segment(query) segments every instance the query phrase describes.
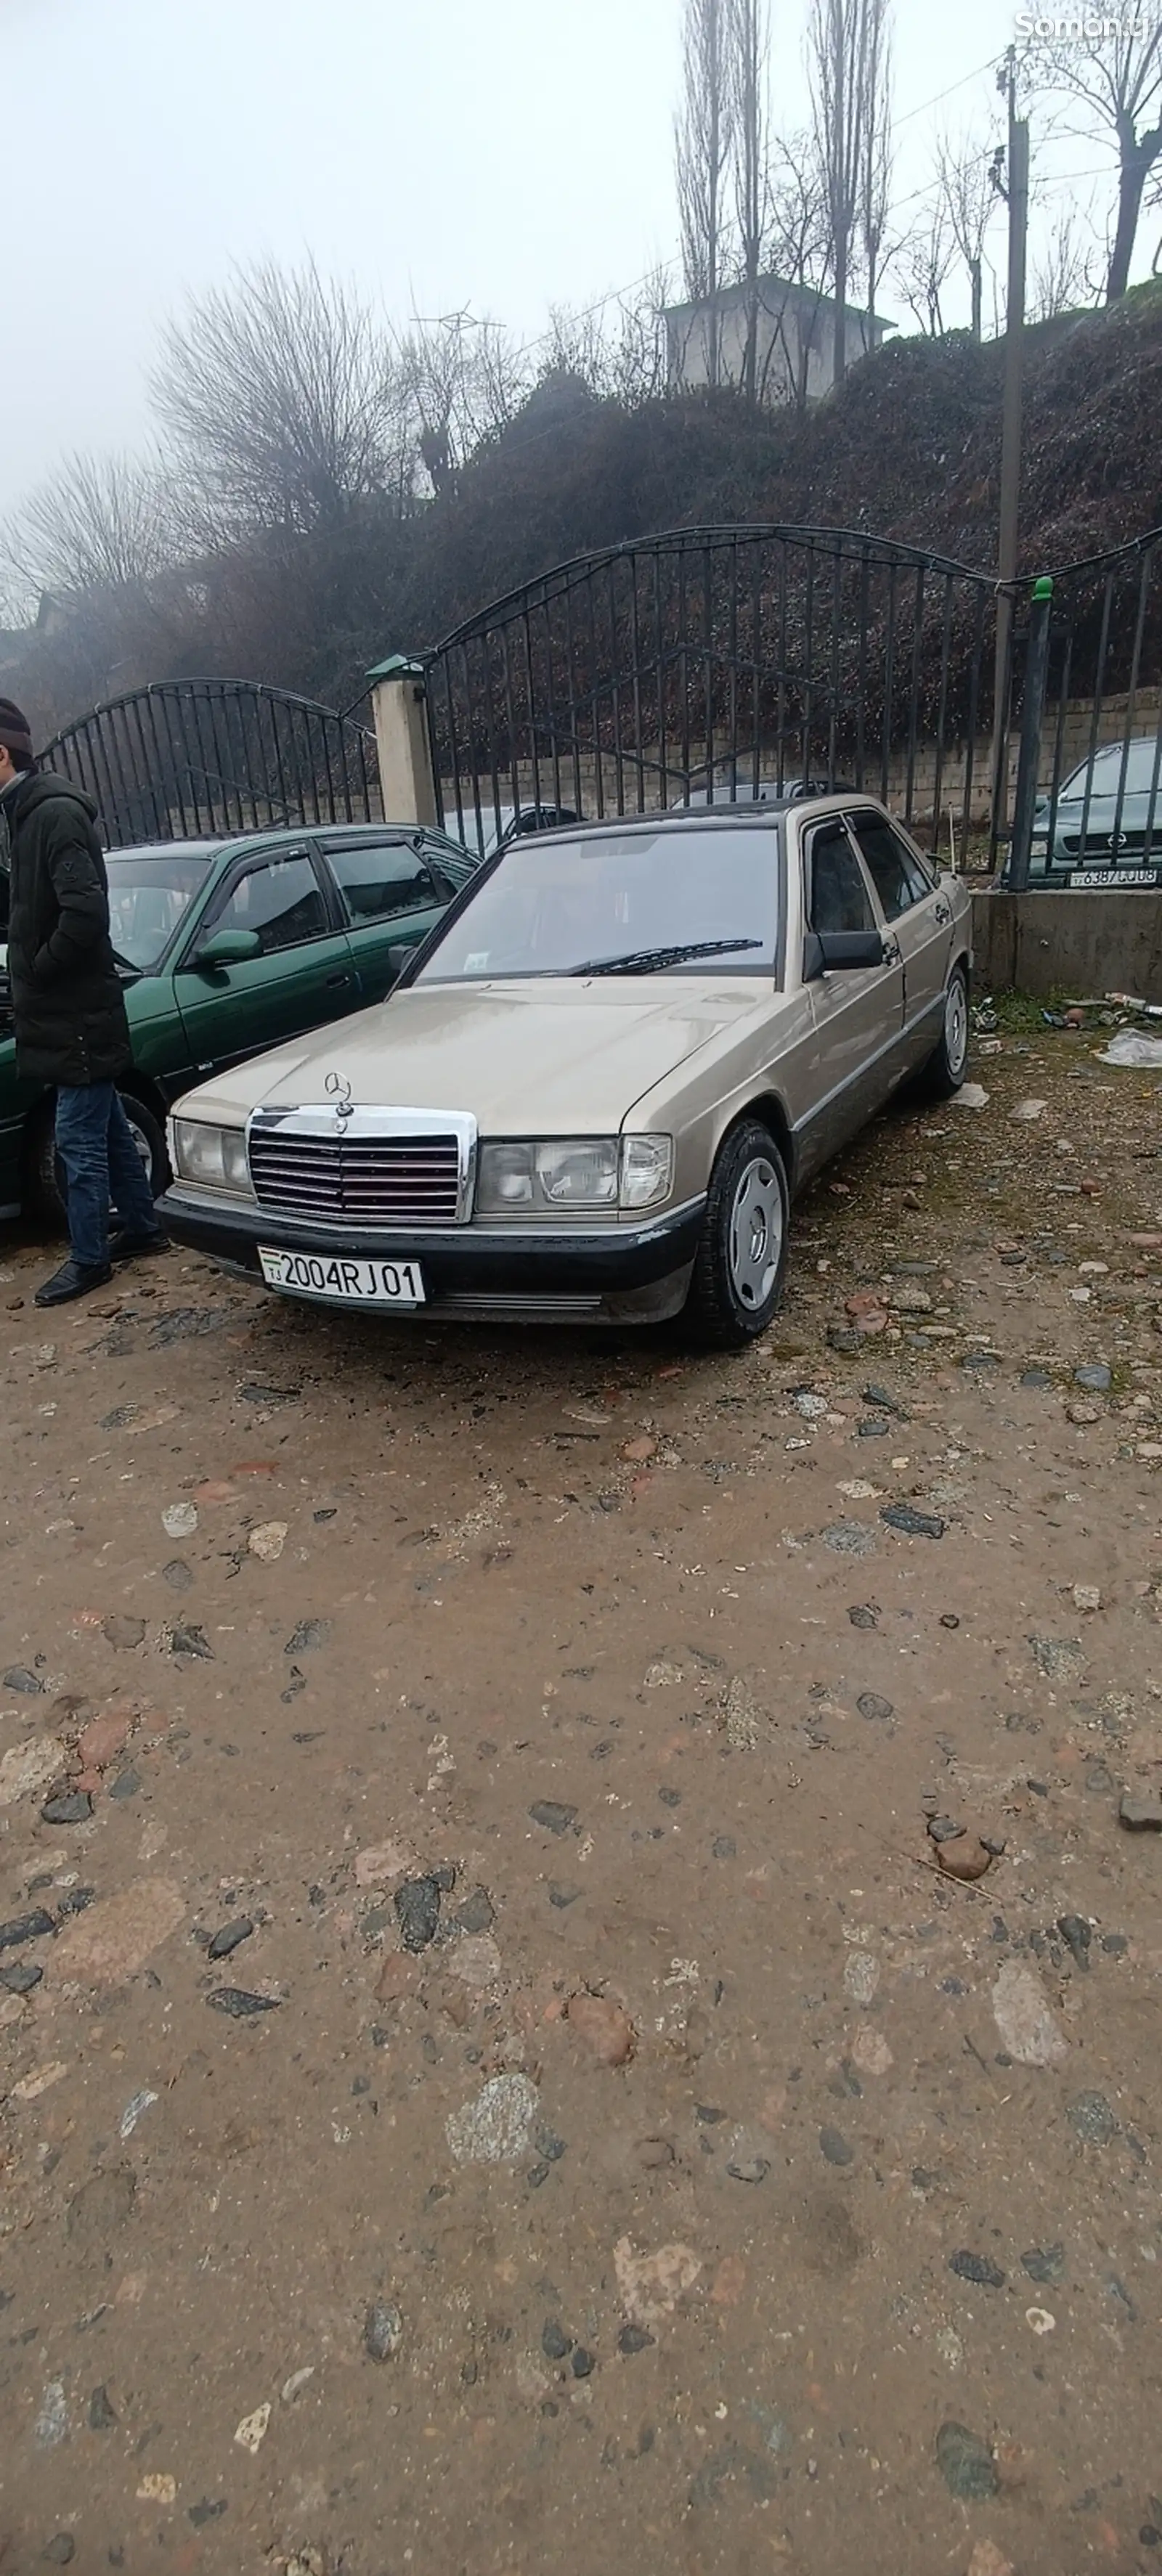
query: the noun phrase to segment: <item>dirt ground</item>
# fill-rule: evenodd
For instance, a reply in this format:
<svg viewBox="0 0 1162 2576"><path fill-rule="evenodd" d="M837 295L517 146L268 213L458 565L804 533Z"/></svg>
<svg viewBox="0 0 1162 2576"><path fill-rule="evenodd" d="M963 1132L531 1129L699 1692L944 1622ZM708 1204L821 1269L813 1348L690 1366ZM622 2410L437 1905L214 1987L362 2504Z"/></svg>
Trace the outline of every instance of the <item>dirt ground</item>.
<svg viewBox="0 0 1162 2576"><path fill-rule="evenodd" d="M973 1064L988 1106L894 1110L800 1208L784 1317L745 1358L698 1358L675 1341L396 1329L265 1301L178 1253L52 1319L30 1303L51 1248L13 1239L0 1272L6 1472L0 1671L0 2567L217 2576L523 2576L547 2566L689 2576L1123 2576L1162 2567L1161 1834L1120 1824L1119 1797L1162 1783L1162 1102L1156 1077L1104 1068L1083 1039L1016 1031ZM940 1850L989 1867L971 1883L941 1874Z"/></svg>

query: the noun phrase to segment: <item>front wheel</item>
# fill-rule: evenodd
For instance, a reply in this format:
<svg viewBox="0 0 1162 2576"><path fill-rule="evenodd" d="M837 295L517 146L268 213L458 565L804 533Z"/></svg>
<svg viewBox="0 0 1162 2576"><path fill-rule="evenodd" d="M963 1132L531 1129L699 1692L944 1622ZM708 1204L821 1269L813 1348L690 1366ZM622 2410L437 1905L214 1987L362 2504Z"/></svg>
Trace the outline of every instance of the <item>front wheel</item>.
<svg viewBox="0 0 1162 2576"><path fill-rule="evenodd" d="M783 1161L768 1131L756 1121L747 1121L726 1136L712 1170L701 1236L685 1316L700 1339L720 1348L741 1348L758 1337L769 1324L781 1300L787 1254L789 1190Z"/></svg>
<svg viewBox="0 0 1162 2576"><path fill-rule="evenodd" d="M51 1102L39 1113L30 1143L28 1166L28 1199L35 1214L56 1232L67 1231L64 1173L55 1147L54 1108ZM119 1095L155 1201L164 1193L171 1177L163 1128L150 1108L125 1091Z"/></svg>
<svg viewBox="0 0 1162 2576"><path fill-rule="evenodd" d="M932 1098L951 1098L962 1088L966 1074L969 1034L969 1012L967 978L963 966L954 967L945 992L943 1021L940 1040L920 1075L923 1088Z"/></svg>

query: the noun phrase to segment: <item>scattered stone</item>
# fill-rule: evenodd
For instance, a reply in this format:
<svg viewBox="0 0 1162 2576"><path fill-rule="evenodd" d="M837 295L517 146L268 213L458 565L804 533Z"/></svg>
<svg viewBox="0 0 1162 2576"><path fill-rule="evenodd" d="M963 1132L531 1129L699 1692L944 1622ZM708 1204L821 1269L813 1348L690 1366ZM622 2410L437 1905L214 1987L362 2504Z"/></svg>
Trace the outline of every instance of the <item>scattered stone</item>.
<svg viewBox="0 0 1162 2576"><path fill-rule="evenodd" d="M1080 1969L1087 1972L1090 1964L1088 1954L1092 1938L1092 1927L1086 1919L1074 1914L1068 1914L1057 1918L1057 1929Z"/></svg>
<svg viewBox="0 0 1162 2576"><path fill-rule="evenodd" d="M228 1956L247 1939L252 1936L255 1927L252 1920L245 1916L241 1916L224 1925L212 1938L207 1946L206 1957L212 1963Z"/></svg>
<svg viewBox="0 0 1162 2576"><path fill-rule="evenodd" d="M147 1622L142 1618L112 1613L102 1621L102 1633L111 1647L125 1651L133 1651L142 1644L147 1631Z"/></svg>
<svg viewBox="0 0 1162 2576"><path fill-rule="evenodd" d="M851 1605L848 1610L848 1617L852 1626L858 1630L865 1631L875 1630L877 1626L876 1612L869 1605Z"/></svg>
<svg viewBox="0 0 1162 2576"><path fill-rule="evenodd" d="M59 1931L54 1948L54 1966L62 1979L90 1980L97 1983L112 1983L134 1974L175 1930L185 1915L185 1901L177 1884L161 1878L141 1880L115 1895L98 1901Z"/></svg>
<svg viewBox="0 0 1162 2576"><path fill-rule="evenodd" d="M832 1552L842 1556L861 1558L874 1554L876 1543L874 1533L868 1525L854 1520L845 1520L824 1529L821 1534L824 1545Z"/></svg>
<svg viewBox="0 0 1162 2576"><path fill-rule="evenodd" d="M386 2362L398 2352L403 2338L403 2320L399 2307L377 2297L368 2307L363 2332L363 2345L370 2359L377 2363Z"/></svg>
<svg viewBox="0 0 1162 2576"><path fill-rule="evenodd" d="M247 1535L247 1551L262 1562L273 1563L281 1557L288 1532L288 1525L279 1521L272 1521L255 1527Z"/></svg>
<svg viewBox="0 0 1162 2576"><path fill-rule="evenodd" d="M656 1661L648 1667L643 1679L643 1687L649 1689L673 1687L680 1685L683 1679L683 1673L680 1665L665 1661Z"/></svg>
<svg viewBox="0 0 1162 2576"><path fill-rule="evenodd" d="M429 1946L435 1937L439 1923L441 1889L434 1875L427 1875L407 1881L396 1890L393 1902L399 1925L403 1948L410 1953L417 1953Z"/></svg>
<svg viewBox="0 0 1162 2576"><path fill-rule="evenodd" d="M452 1920L461 1933L469 1935L482 1934L490 1930L495 1920L495 1910L487 1891L482 1885L478 1885L469 1895Z"/></svg>
<svg viewBox="0 0 1162 2576"><path fill-rule="evenodd" d="M936 2437L935 2452L937 2465L953 2498L964 2502L988 2500L997 2494L1000 2482L998 2472L989 2447L981 2438L959 2423L949 2420L942 2424Z"/></svg>
<svg viewBox="0 0 1162 2576"><path fill-rule="evenodd" d="M119 1774L117 1778L111 1785L109 1792L110 1797L119 1801L125 1801L140 1793L141 1777L133 1767L129 1766Z"/></svg>
<svg viewBox="0 0 1162 2576"><path fill-rule="evenodd" d="M198 1529L198 1511L191 1502L182 1501L166 1507L162 1513L162 1526L167 1536L174 1539L192 1536Z"/></svg>
<svg viewBox="0 0 1162 2576"><path fill-rule="evenodd" d="M863 1400L880 1413L889 1415L901 1421L907 1421L909 1417L905 1409L890 1393L880 1386L868 1383L862 1390Z"/></svg>
<svg viewBox="0 0 1162 2576"><path fill-rule="evenodd" d="M291 1656L304 1652L321 1650L328 1644L332 1631L332 1623L326 1618L312 1617L301 1621L296 1627L284 1647L284 1654Z"/></svg>
<svg viewBox="0 0 1162 2576"><path fill-rule="evenodd" d="M289 2375L282 2385L280 2392L281 2403L288 2406L294 2403L297 2398L315 2375L315 2365L304 2365Z"/></svg>
<svg viewBox="0 0 1162 2576"><path fill-rule="evenodd" d="M112 1708L95 1718L82 1731L77 1740L77 1756L84 1770L104 1771L123 1748L131 1732L133 1719L126 1708Z"/></svg>
<svg viewBox="0 0 1162 2576"><path fill-rule="evenodd" d="M173 2505L176 2500L176 2480L172 2473L153 2472L145 2475L138 2484L136 2491L136 2500L168 2507Z"/></svg>
<svg viewBox="0 0 1162 2576"><path fill-rule="evenodd" d="M637 2163L644 2170L664 2170L675 2163L675 2153L672 2144L662 2136L644 2137L637 2142L634 2153Z"/></svg>
<svg viewBox="0 0 1162 2576"><path fill-rule="evenodd" d="M1075 1403L1066 1406L1066 1419L1076 1427L1091 1427L1102 1419L1099 1409L1090 1403Z"/></svg>
<svg viewBox="0 0 1162 2576"><path fill-rule="evenodd" d="M1112 1383L1112 1372L1110 1367L1102 1362L1079 1365L1073 1372L1073 1381L1077 1386L1090 1393L1104 1393L1109 1391Z"/></svg>
<svg viewBox="0 0 1162 2576"><path fill-rule="evenodd" d="M6 1670L3 1675L4 1688L26 1696L41 1696L43 1685L35 1673L26 1668L15 1666Z"/></svg>
<svg viewBox="0 0 1162 2576"><path fill-rule="evenodd" d="M999 2289L1004 2287L1006 2276L988 2257L966 2249L962 2249L948 2258L948 2267L958 2277L976 2285Z"/></svg>
<svg viewBox="0 0 1162 2576"><path fill-rule="evenodd" d="M144 2087L133 2095L123 2111L119 2125L119 2136L124 2143L131 2136L147 2110L157 2104L159 2098L157 2093Z"/></svg>
<svg viewBox="0 0 1162 2576"><path fill-rule="evenodd" d="M1045 1391L1052 1387L1053 1381L1048 1371L1038 1367L1031 1367L1022 1373L1020 1380L1021 1387Z"/></svg>
<svg viewBox="0 0 1162 2576"><path fill-rule="evenodd" d="M991 2540L983 2539L975 2543L965 2576L1015 2576L1013 2565L1001 2552Z"/></svg>
<svg viewBox="0 0 1162 2576"><path fill-rule="evenodd" d="M38 2447L45 2448L54 2447L66 2436L68 2419L64 2382L54 2381L46 2385L34 2423L34 2438Z"/></svg>
<svg viewBox="0 0 1162 2576"><path fill-rule="evenodd" d="M571 2369L575 2378L584 2379L591 2375L596 2366L596 2357L585 2348L579 2346L572 2352Z"/></svg>
<svg viewBox="0 0 1162 2576"><path fill-rule="evenodd" d="M548 1902L557 1910L565 1911L579 1899L583 1892L582 1888L566 1886L556 1882L550 1882L547 1887Z"/></svg>
<svg viewBox="0 0 1162 2576"><path fill-rule="evenodd" d="M394 1879L419 1874L418 1854L411 1843L401 1839L380 1846L363 1849L355 1856L354 1875L357 1886L364 1888L386 1884Z"/></svg>
<svg viewBox="0 0 1162 2576"><path fill-rule="evenodd" d="M711 1847L712 1856L721 1860L733 1860L737 1855L737 1844L734 1836L727 1834L720 1834L714 1838Z"/></svg>
<svg viewBox="0 0 1162 2576"><path fill-rule="evenodd" d="M54 1736L45 1736L8 1750L0 1760L0 1808L8 1807L23 1798L43 1790L60 1772L67 1758L67 1750L62 1740Z"/></svg>
<svg viewBox="0 0 1162 2576"><path fill-rule="evenodd" d="M855 2149L837 2128L827 2125L819 2131L819 2144L825 2159L833 2166L843 2168L850 2166L855 2160Z"/></svg>
<svg viewBox="0 0 1162 2576"><path fill-rule="evenodd" d="M0 1951L21 1945L29 1940L53 1933L57 1927L53 1917L43 1907L38 1907L0 1924Z"/></svg>
<svg viewBox="0 0 1162 2576"><path fill-rule="evenodd" d="M528 1811L532 1820L546 1830L556 1835L563 1835L573 1827L578 1811L575 1806L552 1800L539 1800L532 1805Z"/></svg>
<svg viewBox="0 0 1162 2576"><path fill-rule="evenodd" d="M614 2245L614 2264L620 2298L630 2324L650 2330L676 2310L679 2300L692 2290L703 2269L702 2260L688 2247L679 2243L669 2243L648 2254L636 2254L630 2237L624 2236Z"/></svg>
<svg viewBox="0 0 1162 2576"><path fill-rule="evenodd" d="M187 2518L195 2529L203 2528L206 2524L223 2516L228 2508L227 2499L221 2498L211 2501L204 2498L187 2509Z"/></svg>
<svg viewBox="0 0 1162 2576"><path fill-rule="evenodd" d="M621 2329L618 2336L618 2351L627 2357L635 2355L655 2345L657 2339L643 2327L633 2324L626 2324Z"/></svg>
<svg viewBox="0 0 1162 2576"><path fill-rule="evenodd" d="M68 2566L75 2556L75 2541L72 2535L66 2531L59 2531L47 2544L42 2554L43 2558L46 2562L60 2566Z"/></svg>
<svg viewBox="0 0 1162 2576"><path fill-rule="evenodd" d="M1103 1607L1100 1587L1078 1584L1072 1587L1072 1597L1075 1608L1083 1614L1095 1614Z"/></svg>
<svg viewBox="0 0 1162 2576"><path fill-rule="evenodd" d="M961 1882L970 1883L980 1879L990 1867L993 1855L987 1844L975 1834L959 1833L954 1840L937 1842L937 1864L943 1873Z"/></svg>
<svg viewBox="0 0 1162 2576"><path fill-rule="evenodd" d="M894 1716L894 1704L876 1693L868 1691L859 1695L856 1702L857 1712L866 1720L873 1722L889 1722Z"/></svg>
<svg viewBox="0 0 1162 2576"><path fill-rule="evenodd" d="M873 2000L880 1980L880 1963L871 1953L854 1947L849 1953L844 1969L844 1986L851 1999L858 2004L866 2006Z"/></svg>
<svg viewBox="0 0 1162 2576"><path fill-rule="evenodd" d="M633 2057L635 2042L633 2025L623 2008L610 1998L583 1993L571 1998L565 2008L568 2027L582 2039L598 2063L611 2067L623 2066Z"/></svg>
<svg viewBox="0 0 1162 2576"><path fill-rule="evenodd" d="M1127 1790L1122 1796L1119 1808L1119 1822L1130 1831L1162 1831L1162 1790L1143 1796Z"/></svg>
<svg viewBox="0 0 1162 2576"><path fill-rule="evenodd" d="M1118 2122L1105 2096L1095 2091L1084 2091L1066 2105L1066 2115L1077 2136L1083 2143L1101 2146L1109 2144L1117 2133Z"/></svg>
<svg viewBox="0 0 1162 2576"><path fill-rule="evenodd" d="M272 2411L271 2404L267 2401L241 2420L234 2434L235 2443L253 2455L257 2453L267 2432Z"/></svg>
<svg viewBox="0 0 1162 2576"><path fill-rule="evenodd" d="M88 2422L91 2430L100 2431L112 2428L119 2420L109 2398L106 2386L103 2382L92 2390L88 2407Z"/></svg>
<svg viewBox="0 0 1162 2576"><path fill-rule="evenodd" d="M20 1995L30 1992L43 1980L43 1968L33 1963L17 1963L0 1970L0 1986L10 1993Z"/></svg>
<svg viewBox="0 0 1162 2576"><path fill-rule="evenodd" d="M449 2147L457 2163L511 2164L519 2161L530 2145L539 2109L539 2095L536 2085L523 2073L501 2074L489 2080L475 2099L449 2115L445 2125Z"/></svg>
<svg viewBox="0 0 1162 2576"><path fill-rule="evenodd" d="M543 2327L541 2337L541 2347L547 2359L554 2362L563 2362L574 2348L574 2339L566 2334L558 2320L549 2318Z"/></svg>
<svg viewBox="0 0 1162 2576"><path fill-rule="evenodd" d="M886 1525L904 1534L939 1539L944 1535L945 1523L939 1516L926 1513L906 1504L898 1504L881 1507L880 1518Z"/></svg>
<svg viewBox="0 0 1162 2576"><path fill-rule="evenodd" d="M1048 1105L1044 1099L1029 1098L1019 1101L1009 1114L1011 1123L1033 1124L1039 1121Z"/></svg>
<svg viewBox="0 0 1162 2576"><path fill-rule="evenodd" d="M952 1106L975 1111L983 1110L988 1104L990 1095L981 1084L965 1082L953 1097Z"/></svg>
<svg viewBox="0 0 1162 2576"><path fill-rule="evenodd" d="M1002 1965L992 1990L993 2015L1005 2049L1021 2065L1048 2066L1068 2055L1067 2044L1052 2017L1034 1971L1016 1960L1008 1960Z"/></svg>
<svg viewBox="0 0 1162 2576"><path fill-rule="evenodd" d="M196 1622L172 1628L170 1635L170 1652L176 1656L184 1655L203 1660L214 1660L214 1652L204 1635L201 1625Z"/></svg>
<svg viewBox="0 0 1162 2576"><path fill-rule="evenodd" d="M264 1996L245 1990L224 1986L207 1994L206 2001L210 2007L234 2018L249 2018L280 2008L280 1999Z"/></svg>
<svg viewBox="0 0 1162 2576"><path fill-rule="evenodd" d="M747 2185L758 2185L765 2179L770 2170L770 2159L761 2153L747 2154L738 2150L727 2163L726 2172L730 2178Z"/></svg>
<svg viewBox="0 0 1162 2576"><path fill-rule="evenodd" d="M185 1592L192 1586L194 1578L191 1568L184 1560L176 1558L167 1562L162 1569L162 1576L167 1585L176 1592Z"/></svg>
<svg viewBox="0 0 1162 2576"><path fill-rule="evenodd" d="M796 1412L803 1418L810 1420L818 1420L824 1418L830 1409L828 1399L806 1388L800 1388L792 1392L791 1401Z"/></svg>
<svg viewBox="0 0 1162 2576"><path fill-rule="evenodd" d="M929 1293L921 1288L906 1283L892 1288L890 1300L892 1308L902 1313L927 1314L932 1311L933 1301Z"/></svg>
<svg viewBox="0 0 1162 2576"><path fill-rule="evenodd" d="M1063 2244L1058 2243L1048 2247L1028 2249L1021 2257L1022 2266L1030 2278L1039 2285L1057 2284L1063 2277L1065 2270L1065 2257Z"/></svg>
<svg viewBox="0 0 1162 2576"><path fill-rule="evenodd" d="M67 1825L89 1821L93 1812L91 1795L85 1791L68 1791L50 1797L41 1807L42 1820L51 1825Z"/></svg>
<svg viewBox="0 0 1162 2576"><path fill-rule="evenodd" d="M1084 1667L1085 1655L1080 1639L1030 1636L1028 1641L1035 1665L1045 1680L1066 1683L1078 1677Z"/></svg>
<svg viewBox="0 0 1162 2576"><path fill-rule="evenodd" d="M734 1676L729 1683L724 1702L725 1731L728 1744L736 1751L756 1750L764 1720L764 1714L743 1676Z"/></svg>

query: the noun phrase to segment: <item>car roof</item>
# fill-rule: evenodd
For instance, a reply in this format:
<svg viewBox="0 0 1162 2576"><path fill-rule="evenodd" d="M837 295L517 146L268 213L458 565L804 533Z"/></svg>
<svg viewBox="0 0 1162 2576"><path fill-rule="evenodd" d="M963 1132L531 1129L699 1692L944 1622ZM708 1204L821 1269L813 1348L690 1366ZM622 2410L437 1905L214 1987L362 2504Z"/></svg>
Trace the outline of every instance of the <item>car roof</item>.
<svg viewBox="0 0 1162 2576"><path fill-rule="evenodd" d="M541 848L547 843L570 845L580 833L596 838L679 833L692 830L705 835L728 828L766 831L790 814L803 821L866 806L886 815L882 801L869 791L846 788L809 798L794 795L779 802L718 803L710 807L671 808L638 814L608 817L522 836L520 846Z"/></svg>
<svg viewBox="0 0 1162 2576"><path fill-rule="evenodd" d="M190 837L120 846L108 852L109 859L162 859L175 856L212 859L226 852L235 855L257 845L299 844L306 833L325 842L341 837L344 842L381 839L385 832L412 838L423 832L441 841L450 838L439 826L389 819L371 822L302 823L296 826L256 827L242 832L195 839ZM454 854L460 845L451 843Z"/></svg>

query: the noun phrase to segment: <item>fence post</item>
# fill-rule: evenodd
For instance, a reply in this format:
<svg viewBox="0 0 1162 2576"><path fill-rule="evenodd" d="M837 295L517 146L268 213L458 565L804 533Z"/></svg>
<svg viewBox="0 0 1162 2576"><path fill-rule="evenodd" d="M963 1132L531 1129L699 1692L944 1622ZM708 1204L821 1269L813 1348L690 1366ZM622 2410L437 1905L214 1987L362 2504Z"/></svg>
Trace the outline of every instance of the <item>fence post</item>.
<svg viewBox="0 0 1162 2576"><path fill-rule="evenodd" d="M397 653L370 670L367 675L371 691L384 819L426 825L437 822L437 805L426 718L425 668L419 660Z"/></svg>
<svg viewBox="0 0 1162 2576"><path fill-rule="evenodd" d="M1022 715L1009 873L1009 889L1017 894L1028 889L1033 819L1040 766L1041 734L1046 691L1053 583L1046 575L1034 582L1029 614L1022 707Z"/></svg>

